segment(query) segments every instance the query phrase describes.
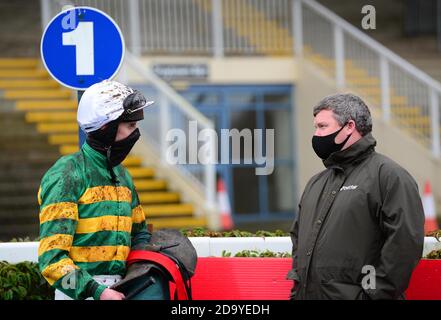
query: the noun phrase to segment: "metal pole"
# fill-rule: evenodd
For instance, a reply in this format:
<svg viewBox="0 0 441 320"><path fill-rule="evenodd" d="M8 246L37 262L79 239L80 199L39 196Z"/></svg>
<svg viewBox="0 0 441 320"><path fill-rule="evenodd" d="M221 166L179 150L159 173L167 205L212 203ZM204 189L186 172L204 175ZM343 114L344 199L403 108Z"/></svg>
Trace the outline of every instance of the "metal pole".
<svg viewBox="0 0 441 320"><path fill-rule="evenodd" d="M136 56L141 56L141 38L140 17L139 0L131 0L128 2L129 8L130 33L131 45L131 49L132 53Z"/></svg>
<svg viewBox="0 0 441 320"><path fill-rule="evenodd" d="M51 16L50 1L51 0L40 0L41 16L42 31L44 31L47 25L50 21Z"/></svg>
<svg viewBox="0 0 441 320"><path fill-rule="evenodd" d="M214 56L217 58L222 58L224 55L223 31L222 4L221 0L212 0L212 26L213 38Z"/></svg>
<svg viewBox="0 0 441 320"><path fill-rule="evenodd" d="M79 126L78 130L79 134L79 146L80 150L81 148L84 143L86 139L86 135ZM85 91L78 91L77 94L78 99L78 103L79 103L84 92Z"/></svg>
<svg viewBox="0 0 441 320"><path fill-rule="evenodd" d="M391 114L390 97L390 81L389 64L385 56L381 55L380 58L380 71L381 93L381 105L383 114L383 118L386 122L390 121Z"/></svg>
<svg viewBox="0 0 441 320"><path fill-rule="evenodd" d="M335 68L337 87L341 89L345 87L345 75L344 52L344 43L343 32L340 26L336 24L334 26L334 41L335 63Z"/></svg>
<svg viewBox="0 0 441 320"><path fill-rule="evenodd" d="M303 28L302 15L302 5L301 0L293 0L292 7L292 16L293 34L294 40L293 42L294 46L293 51L295 55L299 57L303 55L303 33L302 26Z"/></svg>
<svg viewBox="0 0 441 320"><path fill-rule="evenodd" d="M438 0L436 5L437 5L436 11L437 10L436 18L437 36L438 47L438 51L441 52L441 0Z"/></svg>
<svg viewBox="0 0 441 320"><path fill-rule="evenodd" d="M206 206L211 209L215 209L216 185L216 176L215 165L211 163L204 165L204 173L205 175L204 180L206 188L205 190Z"/></svg>
<svg viewBox="0 0 441 320"><path fill-rule="evenodd" d="M160 155L161 161L164 165L168 162L166 157L167 153L167 145L166 136L170 126L170 121L169 102L167 98L163 93L160 98L159 116L160 118Z"/></svg>
<svg viewBox="0 0 441 320"><path fill-rule="evenodd" d="M431 119L432 151L433 155L438 158L441 154L440 145L440 123L439 100L439 92L432 88L430 90L430 111L431 111L430 115Z"/></svg>

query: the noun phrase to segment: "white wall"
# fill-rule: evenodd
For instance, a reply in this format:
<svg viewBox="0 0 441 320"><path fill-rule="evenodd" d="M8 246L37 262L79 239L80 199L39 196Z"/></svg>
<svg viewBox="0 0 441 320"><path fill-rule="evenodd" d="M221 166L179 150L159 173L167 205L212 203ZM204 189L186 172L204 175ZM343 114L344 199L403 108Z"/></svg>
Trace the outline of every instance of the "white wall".
<svg viewBox="0 0 441 320"><path fill-rule="evenodd" d="M291 253L292 248L292 244L289 237L265 237L223 238L195 237L189 238L196 250L199 257L221 257L223 250L230 252L232 257L236 253L245 250L256 250L260 252L267 250L274 252L284 253L287 252ZM0 261L6 261L10 263L17 263L25 261L37 262L38 258L38 242L18 242L13 243L0 243ZM441 243L434 238L425 238L425 242L423 256L433 250L437 250L441 249Z"/></svg>

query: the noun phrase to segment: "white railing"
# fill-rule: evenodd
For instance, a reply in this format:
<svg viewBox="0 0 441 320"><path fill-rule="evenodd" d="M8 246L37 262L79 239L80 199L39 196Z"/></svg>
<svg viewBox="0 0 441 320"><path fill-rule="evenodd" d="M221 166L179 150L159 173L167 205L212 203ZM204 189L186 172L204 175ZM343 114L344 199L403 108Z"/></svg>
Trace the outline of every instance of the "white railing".
<svg viewBox="0 0 441 320"><path fill-rule="evenodd" d="M441 84L373 39L326 8L312 0L293 0L293 16L298 18L293 20L293 34L302 36L297 39L295 46L296 54L315 61L326 69L331 76L335 78L337 84L341 89L350 88L360 92L362 96L366 97L372 106L377 107L382 111L383 119L411 132L420 141L430 148L435 157L440 158L440 104Z"/></svg>
<svg viewBox="0 0 441 320"><path fill-rule="evenodd" d="M276 21L281 30L292 30L289 7L291 0L140 0L40 0L42 9L42 23L46 26L48 19L59 12L64 5L89 6L97 8L109 14L118 24L124 35L128 49L136 55L144 54L153 55L196 55L215 56L261 54L264 48L266 53L274 51L289 54L292 48L283 37L273 35L275 25L262 23L262 21ZM259 44L253 40L262 39Z"/></svg>

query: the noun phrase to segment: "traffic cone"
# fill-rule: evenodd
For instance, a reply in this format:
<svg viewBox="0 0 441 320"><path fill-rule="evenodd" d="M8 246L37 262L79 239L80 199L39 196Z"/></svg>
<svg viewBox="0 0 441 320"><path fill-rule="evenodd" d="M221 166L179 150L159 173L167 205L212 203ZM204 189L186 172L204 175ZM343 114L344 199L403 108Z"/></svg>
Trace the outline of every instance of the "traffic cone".
<svg viewBox="0 0 441 320"><path fill-rule="evenodd" d="M431 231L438 230L439 228L436 217L435 203L433 195L431 190L431 186L429 181L426 181L423 194L422 201L424 211L425 215L425 223L424 227L425 233L426 234Z"/></svg>
<svg viewBox="0 0 441 320"><path fill-rule="evenodd" d="M227 191L224 183L222 179L218 177L217 186L217 199L220 211L221 221L221 225L223 230L229 230L233 229L234 226L231 213L231 208Z"/></svg>

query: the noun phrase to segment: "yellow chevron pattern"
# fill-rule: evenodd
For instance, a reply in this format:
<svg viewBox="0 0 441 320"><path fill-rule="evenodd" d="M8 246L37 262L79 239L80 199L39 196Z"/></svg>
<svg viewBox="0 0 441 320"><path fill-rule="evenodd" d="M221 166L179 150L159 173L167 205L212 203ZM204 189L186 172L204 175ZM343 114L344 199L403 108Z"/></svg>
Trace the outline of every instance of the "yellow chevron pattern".
<svg viewBox="0 0 441 320"><path fill-rule="evenodd" d="M57 146L61 155L73 153L78 151L78 127L76 119L77 102L75 93L62 87L58 83L51 79L48 73L41 67L38 59L0 59L0 98L5 100L14 101L16 110L25 113L25 121L36 126L38 132L48 137L48 143ZM128 169L134 180L135 185L139 194L140 201L146 214L147 223L152 224L154 229L169 227L177 228L206 226L207 222L204 218L195 217L193 204L183 203L179 193L168 191L168 182L164 180L155 178L155 169L142 166L142 159L134 155L129 155L123 163Z"/></svg>

